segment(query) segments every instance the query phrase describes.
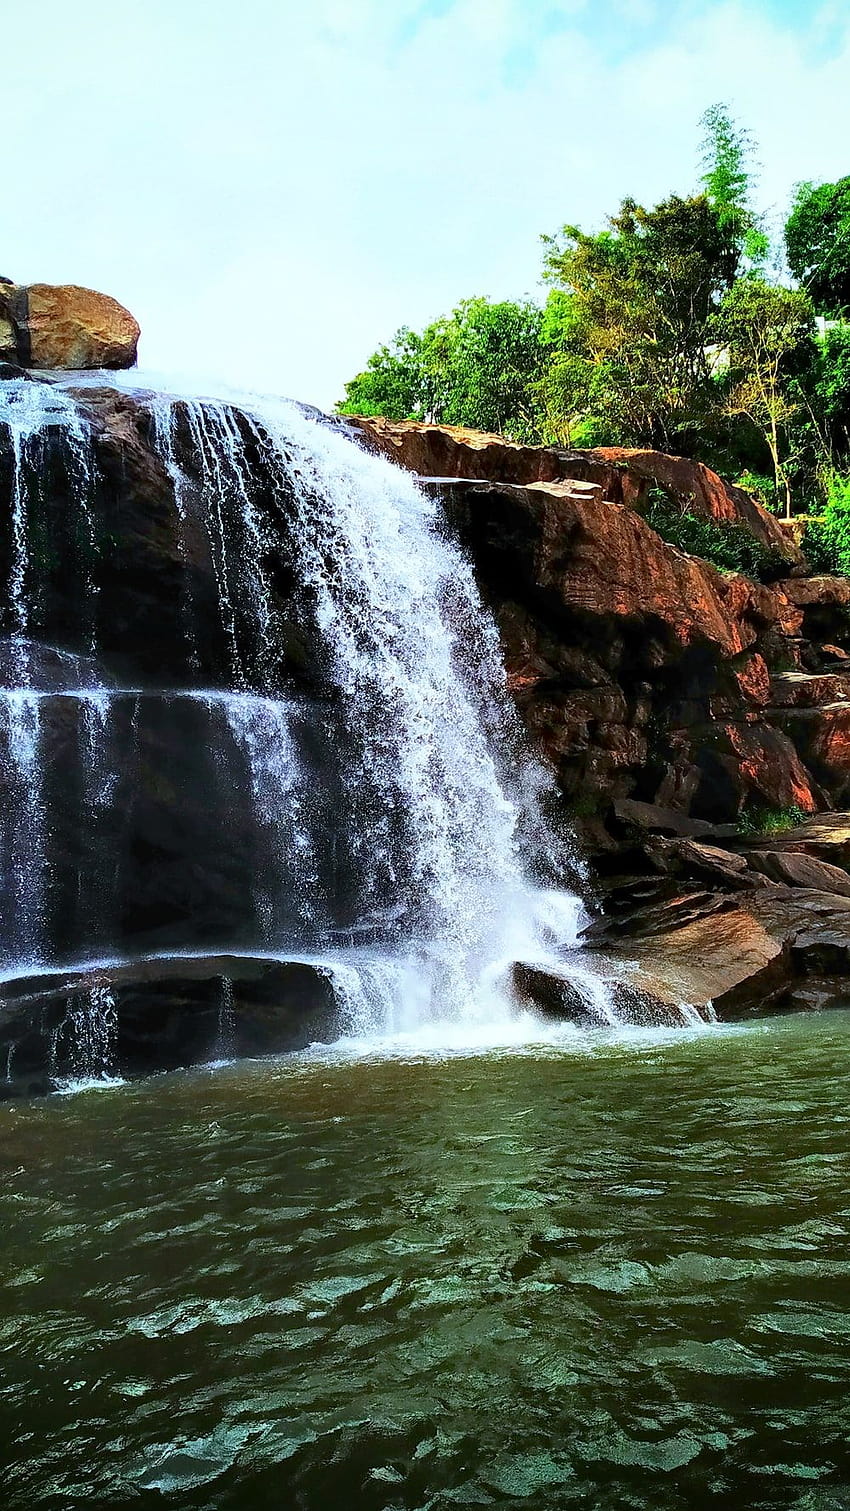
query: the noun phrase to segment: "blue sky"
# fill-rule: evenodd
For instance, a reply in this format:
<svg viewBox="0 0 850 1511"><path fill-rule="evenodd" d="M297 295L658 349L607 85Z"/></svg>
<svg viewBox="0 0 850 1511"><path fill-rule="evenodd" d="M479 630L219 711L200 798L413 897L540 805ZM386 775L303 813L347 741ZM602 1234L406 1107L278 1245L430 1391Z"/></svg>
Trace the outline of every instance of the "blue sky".
<svg viewBox="0 0 850 1511"><path fill-rule="evenodd" d="M795 180L850 174L850 6L827 0L420 0L149 0L129 6L106 0L30 0L25 42L10 55L4 79L7 182L2 273L21 281L75 281L115 293L143 323L142 361L163 370L200 371L330 406L372 349L404 322L420 326L469 294L539 295L540 235L568 221L597 226L627 192L648 200L695 185L699 117L708 104L724 99L759 140L763 205L779 216Z"/></svg>

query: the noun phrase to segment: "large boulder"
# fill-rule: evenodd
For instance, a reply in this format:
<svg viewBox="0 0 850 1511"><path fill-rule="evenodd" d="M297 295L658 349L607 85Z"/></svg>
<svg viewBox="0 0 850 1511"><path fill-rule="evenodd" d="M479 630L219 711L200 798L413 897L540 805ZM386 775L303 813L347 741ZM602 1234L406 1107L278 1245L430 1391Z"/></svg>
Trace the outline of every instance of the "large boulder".
<svg viewBox="0 0 850 1511"><path fill-rule="evenodd" d="M21 286L0 283L0 360L38 369L125 369L135 365L140 328L133 316L118 301L107 295L75 285L34 284Z"/></svg>
<svg viewBox="0 0 850 1511"><path fill-rule="evenodd" d="M845 1005L850 997L850 898L831 890L839 881L825 865L799 878L830 884L829 892L817 886L763 884L744 894L726 895L682 891L635 910L630 918L618 914L594 923L587 932L592 950L600 950L599 967L608 972L630 969L633 984L660 1000L674 1004L687 1002L704 1012L711 1008L722 1021L794 1009ZM770 869L779 875L783 864L777 855ZM817 992L807 993L807 982L817 979Z"/></svg>

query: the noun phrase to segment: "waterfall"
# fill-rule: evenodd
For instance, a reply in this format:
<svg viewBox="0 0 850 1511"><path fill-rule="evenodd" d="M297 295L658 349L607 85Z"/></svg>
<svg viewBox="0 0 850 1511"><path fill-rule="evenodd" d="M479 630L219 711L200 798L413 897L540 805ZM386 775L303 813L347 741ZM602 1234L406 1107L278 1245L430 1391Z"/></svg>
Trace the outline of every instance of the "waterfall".
<svg viewBox="0 0 850 1511"><path fill-rule="evenodd" d="M8 629L19 644L30 634L33 607L38 598L39 584L33 581L32 525L39 498L50 482L50 459L51 439L58 436L67 487L79 505L77 548L85 562L90 639L94 633L94 585L89 571L96 547L94 524L89 502L92 481L90 433L79 405L56 385L32 379L3 380L0 424L9 434L12 468L11 499L11 543L7 606Z"/></svg>
<svg viewBox="0 0 850 1511"><path fill-rule="evenodd" d="M88 1084L111 1080L113 1076L118 1026L117 1006L113 992L107 983L98 983L71 996L66 1016L53 1047L55 1082L74 1088ZM59 1074L60 1040L64 1040L62 1056L63 1073Z"/></svg>
<svg viewBox="0 0 850 1511"><path fill-rule="evenodd" d="M5 778L6 810L0 829L4 906L0 922L4 973L163 950L316 961L333 983L342 1031L360 1040L447 1027L488 1030L518 1020L506 983L513 960L548 963L567 971L596 1021L613 1021L609 989L579 960L579 899L541 889L523 835L534 834L550 869L557 842L533 807L544 779L525 750L507 690L496 626L480 601L471 566L450 533L438 501L407 474L352 444L342 430L283 399L177 390L135 374L72 375L67 384L0 382L0 425L9 428L14 468L6 607L8 687L0 693L0 773ZM111 566L85 389L106 384L131 392L172 492L177 551L173 592L183 659L128 680L126 648L113 649L105 604ZM61 1042L74 1075L109 1074L119 1007L101 984L75 997ZM46 550L51 485L65 500L70 560L56 563ZM59 620L42 607L56 573L74 613L66 644L52 646L44 637ZM220 1056L237 1040L238 1006L233 981L223 976L218 1023ZM156 855L163 885L149 881L148 854Z"/></svg>
<svg viewBox="0 0 850 1511"><path fill-rule="evenodd" d="M45 952L44 914L47 877L45 780L41 737L40 698L25 688L0 691L0 766L5 777L6 796L4 822L0 827L0 852L3 882L0 921L4 943L11 958L23 966L37 964Z"/></svg>
<svg viewBox="0 0 850 1511"><path fill-rule="evenodd" d="M407 475L352 445L338 429L316 423L291 402L240 395L237 409L226 400L157 394L145 397L155 418L154 434L181 500L182 522L202 498L235 678L244 684L247 660L240 646L234 604L240 592L252 602L261 646L249 676L263 688L274 675L274 613L263 568L269 533L260 526L252 480L260 466L273 485L275 507L285 527L305 620L322 647L325 674L334 690L345 740L342 782L348 864L357 872L360 913L397 919L395 952L369 968L356 993L349 982L347 1013L361 1031L387 1029L399 1020L387 974L394 975L396 991L410 1001L411 961L426 986L416 1017L471 1020L510 1011L493 984L492 960L506 961L512 945L527 954L541 951L535 921L538 898L523 874L517 836L522 783L507 768L525 761L506 690L497 630L480 602L470 565L450 538L434 501ZM251 765L259 810L267 824L297 796L284 723L264 729L255 714L239 720L256 753ZM306 852L314 847L305 822L293 825Z"/></svg>

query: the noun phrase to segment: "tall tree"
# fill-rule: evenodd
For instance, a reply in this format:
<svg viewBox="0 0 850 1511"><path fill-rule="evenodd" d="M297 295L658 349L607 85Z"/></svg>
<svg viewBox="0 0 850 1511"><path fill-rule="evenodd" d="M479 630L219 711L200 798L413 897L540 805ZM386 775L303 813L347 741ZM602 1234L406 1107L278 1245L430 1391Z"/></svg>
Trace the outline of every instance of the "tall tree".
<svg viewBox="0 0 850 1511"><path fill-rule="evenodd" d="M755 180L755 145L750 133L738 125L724 103L717 103L708 108L701 119L703 134L701 145L702 185L708 198L717 211L720 222L739 258L743 256L752 267L763 262L768 250L768 238L751 204Z"/></svg>
<svg viewBox="0 0 850 1511"><path fill-rule="evenodd" d="M791 492L790 471L793 459L793 423L802 408L803 394L794 370L811 361L814 325L813 309L806 292L769 284L756 276L740 278L725 296L715 323L717 334L728 350L729 366L727 397L729 415L745 416L764 440L771 456L777 496L784 500L786 518L791 518Z"/></svg>

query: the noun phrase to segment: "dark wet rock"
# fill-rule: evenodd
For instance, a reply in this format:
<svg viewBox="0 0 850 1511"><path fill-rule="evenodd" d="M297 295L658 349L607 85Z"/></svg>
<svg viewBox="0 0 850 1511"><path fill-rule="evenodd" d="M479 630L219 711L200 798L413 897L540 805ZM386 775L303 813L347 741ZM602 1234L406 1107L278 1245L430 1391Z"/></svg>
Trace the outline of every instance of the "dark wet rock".
<svg viewBox="0 0 850 1511"><path fill-rule="evenodd" d="M570 1022L581 1028L599 1027L611 1021L601 1009L597 1000L570 972L565 963L563 975L551 968L518 962L512 967L511 985L518 1006L531 1009L549 1020ZM612 981L609 987L609 1005L617 1022L642 1027L681 1026L684 1018L679 1004L662 998L638 982Z"/></svg>
<svg viewBox="0 0 850 1511"><path fill-rule="evenodd" d="M591 996L581 990L577 982L565 971L563 976L546 969L518 961L511 969L511 986L516 1003L520 1008L529 1008L543 1016L558 1021L573 1022L580 1027L599 1023L599 1015L594 1010Z"/></svg>
<svg viewBox="0 0 850 1511"><path fill-rule="evenodd" d="M104 685L103 669L95 657L74 653L42 642L20 638L0 640L0 688L9 689L24 686L48 692L58 692L77 689L95 689Z"/></svg>
<svg viewBox="0 0 850 1511"><path fill-rule="evenodd" d="M759 878L753 874L746 857L720 847L685 839L667 839L657 836L646 841L645 852L651 864L661 872L675 876L685 876L730 889L746 888L759 884ZM781 880L791 880L787 876Z"/></svg>
<svg viewBox="0 0 850 1511"><path fill-rule="evenodd" d="M704 820L694 819L684 812L632 799L620 799L611 804L614 818L627 826L632 826L640 831L673 837L710 839L715 838L737 838L738 830L734 825L718 826Z"/></svg>
<svg viewBox="0 0 850 1511"><path fill-rule="evenodd" d="M85 1014L92 1011L91 994L109 992L117 1015L111 1073L124 1078L211 1062L215 1059L281 1053L337 1037L339 1025L330 972L318 966L259 957L212 955L200 958L178 957L55 971L0 983L0 1097L47 1093L63 1080L85 1077Z"/></svg>

